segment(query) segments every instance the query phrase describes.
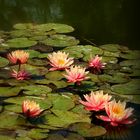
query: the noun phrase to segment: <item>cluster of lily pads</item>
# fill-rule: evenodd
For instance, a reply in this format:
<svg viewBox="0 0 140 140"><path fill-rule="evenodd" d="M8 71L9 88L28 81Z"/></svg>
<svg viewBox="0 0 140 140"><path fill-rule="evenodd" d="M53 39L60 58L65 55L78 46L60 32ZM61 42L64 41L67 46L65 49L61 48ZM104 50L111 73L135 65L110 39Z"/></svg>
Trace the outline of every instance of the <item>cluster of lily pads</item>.
<svg viewBox="0 0 140 140"><path fill-rule="evenodd" d="M130 51L127 47L114 44L109 44L100 46L84 45L79 45L79 41L73 37L65 34L73 31L73 27L63 24L58 24L52 23L36 25L29 23L24 24L18 24L14 25L14 30L8 32L0 31L0 95L1 99L0 112L0 138L14 139L18 140L25 139L61 139L74 140L76 139L83 140L87 137L107 136L109 132L102 126L92 124L91 119L94 124L94 120L91 118L93 111L97 112L104 108L108 116L100 115L99 114L95 117L106 121L110 121L113 126L132 123L135 120L127 120L132 114L132 108L125 109L126 102L118 102L114 100L110 101L111 97L113 97L135 103L140 103L139 96L139 81L140 72L139 74L140 64L137 63L140 58L138 50ZM111 94L103 94L103 92ZM9 132L10 136L6 136Z"/></svg>

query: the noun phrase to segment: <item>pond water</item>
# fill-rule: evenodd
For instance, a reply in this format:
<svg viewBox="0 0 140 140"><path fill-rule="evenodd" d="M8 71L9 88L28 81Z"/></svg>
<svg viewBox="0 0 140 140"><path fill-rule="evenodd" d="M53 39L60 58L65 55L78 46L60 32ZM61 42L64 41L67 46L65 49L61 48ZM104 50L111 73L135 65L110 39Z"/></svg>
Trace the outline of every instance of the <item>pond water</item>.
<svg viewBox="0 0 140 140"><path fill-rule="evenodd" d="M132 1L120 0L116 2L111 0L99 2L96 0L83 0L80 6L81 1L77 0L73 1L67 0L46 0L45 2L41 0L32 1L8 0L0 0L0 28L0 117L0 140L133 140L140 140L139 132L140 128L140 77L140 52L137 46L138 42L135 32L135 21L129 23L130 19L135 19L134 13L135 9ZM132 124L123 124L116 126L111 125L111 123L99 119L99 115L106 115L105 110L87 110L85 105L81 101L85 101L84 94L90 95L92 90L94 94L105 92L104 94L108 93L116 101L123 101L127 102L125 107L134 109L130 119L135 120ZM30 110L25 111L29 106L32 108L39 108L35 105L28 103L23 106L24 101L34 101L40 106L41 112L35 117L29 115L35 114ZM84 72L83 77L79 78L81 74L73 77L67 72L69 70L76 69L73 73L79 69L75 66L81 67ZM97 58L97 54L101 60L95 64L98 64L99 68L90 66L90 62L91 58ZM68 62L62 57L64 52L68 54ZM130 12L128 7L132 7L133 11L128 17L126 14ZM68 65L68 70L62 68L63 64ZM121 109L113 109L118 113ZM102 98L96 98L99 102ZM73 82L78 79L82 81ZM71 67L69 65L76 65ZM131 24L132 28L130 29Z"/></svg>
<svg viewBox="0 0 140 140"><path fill-rule="evenodd" d="M95 0L81 0L66 0L36 0L37 1L31 0L23 0L25 1L17 0L0 0L0 29L8 30L12 28L15 23L24 22L44 23L51 22L55 22L68 24L74 27L76 30L73 35L81 39L80 40L84 42L88 40L98 45L104 44L115 43L127 46L132 49L139 49L140 44L139 43L139 33L137 29L139 25L137 21L139 11L136 9L140 9L138 7L137 1L129 0L116 0L118 1L110 0L101 0L103 1Z"/></svg>

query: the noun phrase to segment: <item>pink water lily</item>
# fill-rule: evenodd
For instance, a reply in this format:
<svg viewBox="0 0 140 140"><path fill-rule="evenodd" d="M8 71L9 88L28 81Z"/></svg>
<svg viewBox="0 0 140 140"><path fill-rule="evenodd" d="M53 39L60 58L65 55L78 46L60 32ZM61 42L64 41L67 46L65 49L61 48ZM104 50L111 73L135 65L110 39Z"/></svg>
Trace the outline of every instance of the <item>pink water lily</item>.
<svg viewBox="0 0 140 140"><path fill-rule="evenodd" d="M96 117L98 118L105 121L109 121L110 122L112 126L118 126L120 124L132 124L134 122L134 118L133 120L131 119L130 118L133 112L133 108L130 108L132 107L126 109L126 102L121 102L119 101L117 102L114 100L105 105L105 109L107 114L107 116L100 115Z"/></svg>
<svg viewBox="0 0 140 140"><path fill-rule="evenodd" d="M102 61L101 63L102 57L100 57L97 55L89 61L89 67L91 70L92 71L94 72L92 73L96 73L101 72L101 68L102 69L105 67L106 63L102 63Z"/></svg>
<svg viewBox="0 0 140 140"><path fill-rule="evenodd" d="M69 56L69 53L64 53L66 52L57 51L59 52L53 52L53 53L48 55L48 58L50 62L50 66L51 64L52 68L50 68L50 71L59 70L63 70L67 68L74 62L73 58L67 56Z"/></svg>
<svg viewBox="0 0 140 140"><path fill-rule="evenodd" d="M88 71L84 71L87 69L80 66L74 66L74 65L69 68L71 69L66 69L66 74L64 74L65 78L68 79L68 82L80 84L81 82L81 81L85 80L89 78L87 75L89 72Z"/></svg>
<svg viewBox="0 0 140 140"><path fill-rule="evenodd" d="M25 116L31 118L29 117L33 118L39 116L40 114L40 113L44 110L40 109L39 103L38 105L35 101L25 100L24 102L23 100L22 107L22 112L23 112Z"/></svg>
<svg viewBox="0 0 140 140"><path fill-rule="evenodd" d="M24 51L25 50L15 50L17 51L13 51L7 55L7 57L11 63L16 64L22 64L26 63L29 57L29 53Z"/></svg>
<svg viewBox="0 0 140 140"><path fill-rule="evenodd" d="M28 73L24 70L17 71L13 70L12 69L11 76L18 80L25 80L30 79L30 74Z"/></svg>
<svg viewBox="0 0 140 140"><path fill-rule="evenodd" d="M105 108L105 104L109 102L111 100L112 96L107 94L103 94L103 90L98 90L100 91L94 91L96 92L90 91L92 92L88 95L89 94L84 95L84 98L87 100L85 101L80 100L80 103L84 105L86 110L100 111L101 110Z"/></svg>

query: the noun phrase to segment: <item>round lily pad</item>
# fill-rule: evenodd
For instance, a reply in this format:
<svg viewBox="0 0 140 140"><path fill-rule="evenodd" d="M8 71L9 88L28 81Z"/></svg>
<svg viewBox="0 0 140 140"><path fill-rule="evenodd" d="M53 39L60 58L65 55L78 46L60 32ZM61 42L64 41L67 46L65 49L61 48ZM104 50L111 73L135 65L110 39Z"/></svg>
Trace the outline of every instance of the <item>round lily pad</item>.
<svg viewBox="0 0 140 140"><path fill-rule="evenodd" d="M140 59L140 51L138 50L130 50L126 53L121 53L120 56L121 58L130 59Z"/></svg>
<svg viewBox="0 0 140 140"><path fill-rule="evenodd" d="M95 137L104 135L106 133L106 129L101 126L94 126L89 123L77 123L70 126L70 128L71 131L74 131L81 135L85 137Z"/></svg>
<svg viewBox="0 0 140 140"><path fill-rule="evenodd" d="M20 88L26 91L23 92L28 95L35 95L39 96L43 94L46 94L52 91L52 89L46 86L40 85L28 85L30 86L25 86Z"/></svg>
<svg viewBox="0 0 140 140"><path fill-rule="evenodd" d="M64 110L69 110L75 106L74 102L71 98L67 96L54 95L50 95L48 96L49 100L51 100L53 105L53 109Z"/></svg>
<svg viewBox="0 0 140 140"><path fill-rule="evenodd" d="M27 38L13 38L15 39L11 39L7 40L6 44L7 44L9 48L27 48L35 45L38 43L35 41L30 40Z"/></svg>
<svg viewBox="0 0 140 140"><path fill-rule="evenodd" d="M40 52L33 50L28 50L30 49L27 50L25 51L29 53L29 57L31 58L35 58L39 56L40 54Z"/></svg>
<svg viewBox="0 0 140 140"><path fill-rule="evenodd" d="M118 60L116 57L111 57L103 56L102 58L102 62L108 63L115 64L119 61Z"/></svg>
<svg viewBox="0 0 140 140"><path fill-rule="evenodd" d="M48 24L44 24L36 25L35 27L37 30L46 31L54 30L56 33L67 33L75 31L74 30L74 28L70 26L65 24L51 23L46 23Z"/></svg>
<svg viewBox="0 0 140 140"><path fill-rule="evenodd" d="M80 41L71 36L63 35L51 35L53 36L49 36L51 37L41 42L44 43L42 44L49 45L55 47L63 47L77 45L79 42Z"/></svg>
<svg viewBox="0 0 140 140"><path fill-rule="evenodd" d="M35 26L31 23L18 23L14 25L13 28L16 29L22 30L27 29L33 29L34 27Z"/></svg>
<svg viewBox="0 0 140 140"><path fill-rule="evenodd" d="M99 46L101 49L106 50L112 52L119 52L121 48L121 46L117 44L107 44Z"/></svg>
<svg viewBox="0 0 140 140"><path fill-rule="evenodd" d="M8 65L9 62L6 58L0 57L0 67L4 67Z"/></svg>

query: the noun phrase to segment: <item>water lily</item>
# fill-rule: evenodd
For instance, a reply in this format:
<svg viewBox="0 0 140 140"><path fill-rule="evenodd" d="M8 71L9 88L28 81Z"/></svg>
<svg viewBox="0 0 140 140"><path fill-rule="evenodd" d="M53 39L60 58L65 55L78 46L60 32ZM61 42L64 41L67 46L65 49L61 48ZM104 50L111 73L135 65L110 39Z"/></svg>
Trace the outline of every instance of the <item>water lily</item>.
<svg viewBox="0 0 140 140"><path fill-rule="evenodd" d="M105 109L108 116L105 116L101 115L96 117L102 120L107 121L109 121L110 122L112 126L118 126L120 124L131 124L135 121L131 119L130 118L133 112L133 108L130 108L132 107L126 109L126 102L121 102L119 101L117 102L114 100L105 105Z"/></svg>
<svg viewBox="0 0 140 140"><path fill-rule="evenodd" d="M68 58L69 53L64 53L66 52L57 51L59 52L53 52L53 53L48 55L48 58L50 62L50 66L51 64L52 68L50 68L50 71L58 70L62 70L69 67L74 61L73 58L69 57L71 58Z"/></svg>
<svg viewBox="0 0 140 140"><path fill-rule="evenodd" d="M11 63L16 64L22 64L26 63L29 57L29 53L24 51L25 50L15 50L17 51L13 51L7 55L7 57Z"/></svg>
<svg viewBox="0 0 140 140"><path fill-rule="evenodd" d="M79 66L71 66L70 69L66 69L66 73L68 74L64 74L65 78L69 80L67 81L70 82L79 84L82 83L80 82L89 78L87 75L89 72L88 71L84 71L87 69Z"/></svg>
<svg viewBox="0 0 140 140"><path fill-rule="evenodd" d="M109 102L112 97L112 96L107 94L103 94L103 90L99 90L101 91L94 91L96 92L90 91L92 92L88 95L89 94L84 95L84 98L87 100L85 101L80 100L80 103L84 105L86 110L92 110L97 111L101 110L105 108L105 104Z"/></svg>
<svg viewBox="0 0 140 140"><path fill-rule="evenodd" d="M96 73L101 72L101 68L102 69L105 67L106 63L102 63L102 61L101 63L102 57L100 57L97 55L89 61L89 67L91 70L92 71L94 72L92 73Z"/></svg>
<svg viewBox="0 0 140 140"><path fill-rule="evenodd" d="M18 71L12 70L11 75L13 77L18 80L25 80L30 79L30 74L28 73L24 70Z"/></svg>
<svg viewBox="0 0 140 140"><path fill-rule="evenodd" d="M39 104L38 105L35 101L25 100L24 102L23 100L22 107L22 111L26 117L33 118L39 116L40 114L43 110L41 110Z"/></svg>

